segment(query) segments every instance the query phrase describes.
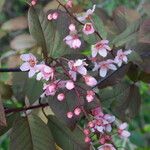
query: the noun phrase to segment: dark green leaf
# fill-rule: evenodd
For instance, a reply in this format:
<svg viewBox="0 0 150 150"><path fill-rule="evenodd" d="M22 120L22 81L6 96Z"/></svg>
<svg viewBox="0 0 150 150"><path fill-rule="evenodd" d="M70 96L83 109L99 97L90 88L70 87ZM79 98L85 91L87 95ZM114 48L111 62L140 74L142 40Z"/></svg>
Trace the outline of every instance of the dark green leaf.
<svg viewBox="0 0 150 150"><path fill-rule="evenodd" d="M64 150L89 150L89 146L85 144L84 139L84 135L82 131L77 127L74 131L72 131L68 128L62 123L61 124L60 120L53 116L49 116L49 120L48 125L51 130L53 136L55 140L57 145L59 146Z"/></svg>
<svg viewBox="0 0 150 150"><path fill-rule="evenodd" d="M64 55L72 53L76 53L79 51L77 50L72 50L67 46L63 40L69 33L68 27L71 22L70 18L67 13L63 12L64 11L57 10L57 12L59 15L58 19L55 21L50 21L47 19L47 15L42 11L42 9L31 7L29 10L28 15L28 19L30 32L31 34L37 42L42 48L42 50L45 56L49 55L50 56L54 58ZM51 13L54 11L50 11ZM56 13L56 10L55 11Z"/></svg>
<svg viewBox="0 0 150 150"><path fill-rule="evenodd" d="M22 150L55 150L55 147L51 133L49 129L46 125L39 117L31 115L28 116L23 118L19 117L14 123L10 137L10 150L15 150L13 149Z"/></svg>
<svg viewBox="0 0 150 150"><path fill-rule="evenodd" d="M129 41L128 39L129 37L131 41L132 38L135 38L136 34L136 33L138 30L142 21L142 19L141 21L140 19L136 21L128 26L125 31L124 31L115 38L112 42L112 44L116 44L114 45L119 46L123 44L124 44Z"/></svg>
<svg viewBox="0 0 150 150"><path fill-rule="evenodd" d="M30 103L34 103L40 96L42 93L42 83L41 81L37 81L35 78L29 79L27 73L25 72L21 72L19 73L14 73L13 76L13 88L14 96L18 99L16 100L23 101L24 101L25 96L27 96L30 102Z"/></svg>
<svg viewBox="0 0 150 150"><path fill-rule="evenodd" d="M107 33L103 22L101 18L95 14L92 16L92 18L94 22L94 24L96 29L103 39L106 39L107 37Z"/></svg>

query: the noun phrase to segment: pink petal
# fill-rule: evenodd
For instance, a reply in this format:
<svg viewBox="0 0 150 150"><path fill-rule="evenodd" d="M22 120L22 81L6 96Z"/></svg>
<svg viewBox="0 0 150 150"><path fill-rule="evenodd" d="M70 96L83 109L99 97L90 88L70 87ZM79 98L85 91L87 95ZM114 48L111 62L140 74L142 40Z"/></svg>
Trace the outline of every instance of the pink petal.
<svg viewBox="0 0 150 150"><path fill-rule="evenodd" d="M123 129L127 128L128 124L125 122L126 123L122 123L119 127L120 130L125 130Z"/></svg>
<svg viewBox="0 0 150 150"><path fill-rule="evenodd" d="M125 130L123 130L121 134L122 137L127 138L131 135L130 132L129 132Z"/></svg>
<svg viewBox="0 0 150 150"><path fill-rule="evenodd" d="M111 64L109 64L108 68L112 70L117 70L117 67L115 65Z"/></svg>
<svg viewBox="0 0 150 150"><path fill-rule="evenodd" d="M126 56L124 56L123 59L123 60L126 64L128 60Z"/></svg>
<svg viewBox="0 0 150 150"><path fill-rule="evenodd" d="M92 57L96 57L96 56L98 52L94 45L92 45Z"/></svg>
<svg viewBox="0 0 150 150"><path fill-rule="evenodd" d="M110 51L111 49L108 45L104 45L104 48Z"/></svg>
<svg viewBox="0 0 150 150"><path fill-rule="evenodd" d="M107 40L101 40L100 43L104 44L108 44L110 42Z"/></svg>
<svg viewBox="0 0 150 150"><path fill-rule="evenodd" d="M23 54L19 57L24 61L29 61L30 59L30 54Z"/></svg>
<svg viewBox="0 0 150 150"><path fill-rule="evenodd" d="M70 24L69 27L70 32L71 31L75 31L76 29L74 24Z"/></svg>
<svg viewBox="0 0 150 150"><path fill-rule="evenodd" d="M42 78L43 77L41 72L39 73L38 73L36 78L37 80L41 80Z"/></svg>
<svg viewBox="0 0 150 150"><path fill-rule="evenodd" d="M77 68L79 69L77 70L79 74L80 73L82 75L86 75L87 73L87 69L84 67L82 66Z"/></svg>
<svg viewBox="0 0 150 150"><path fill-rule="evenodd" d="M74 66L81 66L83 64L83 60L79 59L74 63Z"/></svg>
<svg viewBox="0 0 150 150"><path fill-rule="evenodd" d="M107 125L106 125L105 129L107 132L111 132L112 128L110 124L109 124Z"/></svg>
<svg viewBox="0 0 150 150"><path fill-rule="evenodd" d="M126 50L128 51L124 51L124 54L128 55L133 51L130 50Z"/></svg>
<svg viewBox="0 0 150 150"><path fill-rule="evenodd" d="M21 71L28 71L30 68L30 66L28 62L23 63L20 67Z"/></svg>
<svg viewBox="0 0 150 150"><path fill-rule="evenodd" d="M99 72L99 73L101 77L105 77L107 73L107 68L102 67Z"/></svg>
<svg viewBox="0 0 150 150"><path fill-rule="evenodd" d="M28 73L29 78L33 77L35 73L36 73L34 69L31 69Z"/></svg>
<svg viewBox="0 0 150 150"><path fill-rule="evenodd" d="M99 54L104 57L108 56L107 55L107 50L103 48L99 50Z"/></svg>
<svg viewBox="0 0 150 150"><path fill-rule="evenodd" d="M69 73L73 80L76 81L77 75L77 73L73 71L69 71Z"/></svg>

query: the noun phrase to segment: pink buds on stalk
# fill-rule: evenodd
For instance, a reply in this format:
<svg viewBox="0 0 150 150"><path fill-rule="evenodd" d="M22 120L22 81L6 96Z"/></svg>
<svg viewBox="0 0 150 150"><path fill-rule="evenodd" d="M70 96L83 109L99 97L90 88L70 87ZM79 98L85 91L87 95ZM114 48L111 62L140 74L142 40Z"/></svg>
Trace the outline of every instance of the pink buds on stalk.
<svg viewBox="0 0 150 150"><path fill-rule="evenodd" d="M78 116L80 115L81 111L81 109L77 107L74 111L74 114Z"/></svg>
<svg viewBox="0 0 150 150"><path fill-rule="evenodd" d="M58 94L57 97L58 101L63 101L65 99L65 95L62 93Z"/></svg>
<svg viewBox="0 0 150 150"><path fill-rule="evenodd" d="M72 112L68 112L67 115L67 116L70 120L73 116L73 113Z"/></svg>
<svg viewBox="0 0 150 150"><path fill-rule="evenodd" d="M51 13L47 16L48 20L57 20L58 16L58 13L56 12L52 13Z"/></svg>

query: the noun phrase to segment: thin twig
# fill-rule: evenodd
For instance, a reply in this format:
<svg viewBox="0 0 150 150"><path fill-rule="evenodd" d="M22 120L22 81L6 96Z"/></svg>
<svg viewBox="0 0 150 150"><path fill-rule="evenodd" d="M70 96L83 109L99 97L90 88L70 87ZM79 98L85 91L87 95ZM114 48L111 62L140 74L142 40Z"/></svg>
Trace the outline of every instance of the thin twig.
<svg viewBox="0 0 150 150"><path fill-rule="evenodd" d="M30 110L40 108L42 107L43 108L48 106L48 103L43 103L45 104L40 104L32 106L20 108L19 108L5 109L5 114L13 113L14 112L18 112Z"/></svg>
<svg viewBox="0 0 150 150"><path fill-rule="evenodd" d="M20 68L0 68L0 72L21 72Z"/></svg>
<svg viewBox="0 0 150 150"><path fill-rule="evenodd" d="M56 0L66 11L70 16L71 17L77 22L82 25L84 26L85 24L81 22L72 14L70 12L66 7L66 6L62 4L59 0ZM95 33L100 39L103 39L99 33L99 32L95 30L94 34Z"/></svg>

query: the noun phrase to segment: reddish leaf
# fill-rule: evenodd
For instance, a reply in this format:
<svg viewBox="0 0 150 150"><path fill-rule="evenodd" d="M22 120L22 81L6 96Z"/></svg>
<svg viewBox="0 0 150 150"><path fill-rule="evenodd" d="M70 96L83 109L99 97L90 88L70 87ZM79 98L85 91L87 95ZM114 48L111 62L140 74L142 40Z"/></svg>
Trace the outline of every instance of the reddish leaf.
<svg viewBox="0 0 150 150"><path fill-rule="evenodd" d="M113 16L114 20L117 26L120 30L121 31L125 30L128 25L133 22L139 19L140 18L140 14L134 10L130 9L127 8L123 6L120 6L114 11Z"/></svg>
<svg viewBox="0 0 150 150"><path fill-rule="evenodd" d="M0 126L6 126L7 125L6 120L4 108L1 100L1 95L0 97Z"/></svg>
<svg viewBox="0 0 150 150"><path fill-rule="evenodd" d="M140 28L139 35L139 41L143 43L149 43L150 45L150 19L148 19L144 21Z"/></svg>

